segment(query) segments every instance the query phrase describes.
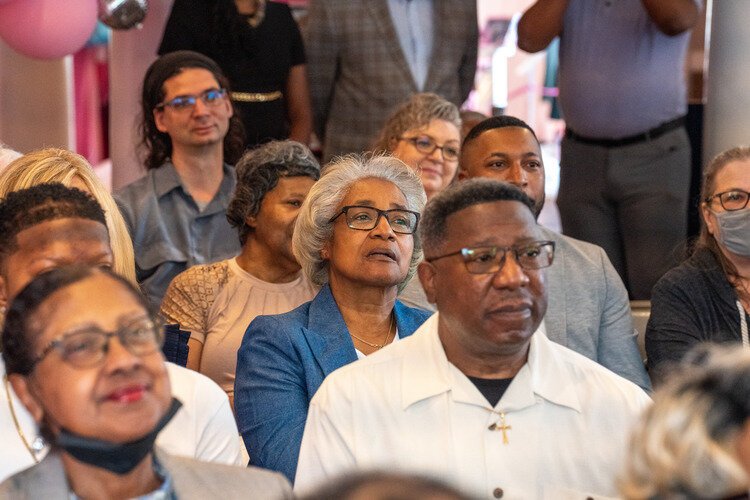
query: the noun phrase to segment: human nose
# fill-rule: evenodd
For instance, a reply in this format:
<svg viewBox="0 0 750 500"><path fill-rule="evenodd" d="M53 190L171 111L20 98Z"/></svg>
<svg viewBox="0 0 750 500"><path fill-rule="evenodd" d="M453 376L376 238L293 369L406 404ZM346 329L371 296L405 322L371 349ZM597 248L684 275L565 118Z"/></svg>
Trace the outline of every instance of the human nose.
<svg viewBox="0 0 750 500"><path fill-rule="evenodd" d="M375 227L371 231L371 235L375 237L381 237L387 239L395 239L395 233L392 228L389 221L384 213L379 213L378 216Z"/></svg>
<svg viewBox="0 0 750 500"><path fill-rule="evenodd" d="M511 168L509 174L508 182L518 187L526 187L528 184L528 177L526 172L520 164L514 163Z"/></svg>
<svg viewBox="0 0 750 500"><path fill-rule="evenodd" d="M208 105L204 101L202 97L195 97L195 103L192 109L192 114L200 116L203 115L208 114Z"/></svg>
<svg viewBox="0 0 750 500"><path fill-rule="evenodd" d="M104 347L105 364L107 371L112 373L120 371L124 372L131 371L142 364L142 358L132 353L126 346L122 344L121 340L115 335L109 338L107 343Z"/></svg>
<svg viewBox="0 0 750 500"><path fill-rule="evenodd" d="M493 274L493 284L496 288L515 289L526 286L529 282L529 278L526 272L518 262L516 255L512 250L507 250L500 263L500 269Z"/></svg>

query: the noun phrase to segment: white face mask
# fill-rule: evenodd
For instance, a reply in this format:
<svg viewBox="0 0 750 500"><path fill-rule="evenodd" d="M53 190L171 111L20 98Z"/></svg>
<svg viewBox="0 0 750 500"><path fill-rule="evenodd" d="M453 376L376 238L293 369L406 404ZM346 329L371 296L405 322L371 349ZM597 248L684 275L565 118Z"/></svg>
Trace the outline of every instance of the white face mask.
<svg viewBox="0 0 750 500"><path fill-rule="evenodd" d="M719 234L715 236L720 244L734 254L745 257L750 257L750 208L746 208L741 210L720 212L712 212L715 216L720 228Z"/></svg>

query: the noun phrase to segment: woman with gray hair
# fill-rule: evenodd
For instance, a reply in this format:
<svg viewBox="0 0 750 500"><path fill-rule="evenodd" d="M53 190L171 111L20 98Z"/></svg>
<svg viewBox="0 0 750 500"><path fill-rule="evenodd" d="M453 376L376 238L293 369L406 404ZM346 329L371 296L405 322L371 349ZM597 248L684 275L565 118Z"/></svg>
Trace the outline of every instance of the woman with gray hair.
<svg viewBox="0 0 750 500"><path fill-rule="evenodd" d="M631 437L631 445L624 473L619 482L621 495L627 499L669 499L722 498L747 499L750 482L750 352L738 346L731 347L706 344L693 349L681 364L678 376L672 377L654 395L654 404L647 409L638 427Z"/></svg>
<svg viewBox="0 0 750 500"><path fill-rule="evenodd" d="M418 173L426 193L428 199L449 185L455 175L458 166L461 138L461 119L459 110L454 104L433 93L418 93L395 109L384 125L374 146L374 151L385 151L401 160Z"/></svg>
<svg viewBox="0 0 750 500"><path fill-rule="evenodd" d="M300 267L291 250L291 240L295 220L306 196L320 175L319 164L308 148L294 141L275 141L263 145L246 153L236 165L237 186L227 209L227 217L231 225L237 228L242 249L239 255L231 259L209 264L195 266L178 275L171 283L161 305L161 312L168 322L179 324L181 328L190 332L188 366L210 377L226 391L232 404L234 399L234 385L237 351L248 324L258 315L284 313L313 298L318 289L300 271Z"/></svg>
<svg viewBox="0 0 750 500"><path fill-rule="evenodd" d="M417 175L399 160L388 156L347 156L335 160L327 166L320 180L310 191L296 222L293 239L293 250L306 276L322 288L313 300L286 314L258 317L249 325L239 351L235 387L237 421L253 465L282 472L293 481L309 402L325 377L338 368L379 350L388 344L413 333L430 314L424 311L407 307L396 300L397 292L413 275L422 256L421 241L415 232L426 197Z"/></svg>

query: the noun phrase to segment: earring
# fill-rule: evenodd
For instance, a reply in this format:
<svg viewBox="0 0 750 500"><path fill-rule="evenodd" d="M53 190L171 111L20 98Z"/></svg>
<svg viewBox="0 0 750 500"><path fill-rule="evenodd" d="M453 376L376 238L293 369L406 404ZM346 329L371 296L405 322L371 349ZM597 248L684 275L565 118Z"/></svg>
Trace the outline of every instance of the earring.
<svg viewBox="0 0 750 500"><path fill-rule="evenodd" d="M40 452L46 447L46 443L43 437L39 436L38 436L32 441L31 446L32 450L36 453Z"/></svg>

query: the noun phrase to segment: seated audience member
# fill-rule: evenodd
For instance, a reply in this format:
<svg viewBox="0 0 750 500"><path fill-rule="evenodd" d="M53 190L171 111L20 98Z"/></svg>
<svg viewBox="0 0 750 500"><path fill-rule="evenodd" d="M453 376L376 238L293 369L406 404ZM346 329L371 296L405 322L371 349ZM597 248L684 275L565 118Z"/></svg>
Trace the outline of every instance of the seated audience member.
<svg viewBox="0 0 750 500"><path fill-rule="evenodd" d="M89 196L79 190L67 188L59 184L43 184L11 193L0 202L0 326L3 320L5 306L35 276L64 265L81 264L117 268L117 255L111 247L105 216L99 205ZM158 443L172 454L205 460L233 464L240 463L241 451L235 423L225 393L206 376L167 362L173 393L185 405L159 436ZM47 449L39 439L31 418L7 384L0 393L0 434L3 438L3 445L0 449L0 480L33 464L46 453ZM5 370L0 361L0 371L5 377Z"/></svg>
<svg viewBox="0 0 750 500"><path fill-rule="evenodd" d="M646 331L646 347L651 378L658 384L668 376L670 366L679 361L690 348L701 342L741 342L746 348L749 344L747 331L748 313L750 309L750 208L747 203L750 193L750 147L737 147L721 153L712 160L704 171L701 198L702 227L692 255L683 263L666 274L658 281L652 292L651 312Z"/></svg>
<svg viewBox="0 0 750 500"><path fill-rule="evenodd" d="M173 456L154 446L157 437L181 407L181 401L172 397L168 372L160 348L164 333L159 321L150 311L147 301L133 285L108 270L85 267L64 267L37 276L11 301L2 335L3 357L13 388L51 445L51 452L38 464L0 483L0 498L194 498L259 498L274 499L291 496L289 484L280 474L204 462Z"/></svg>
<svg viewBox="0 0 750 500"><path fill-rule="evenodd" d="M227 209L227 216L231 225L238 229L242 250L237 257L215 263L192 267L175 278L168 289L160 309L169 323L178 323L182 329L190 331L188 367L209 376L225 390L232 403L238 349L248 325L256 316L285 313L314 298L317 290L303 275L291 249L291 238L297 213L311 187L320 176L320 166L310 150L301 144L293 141L279 141L266 144L246 153L236 165L237 187Z"/></svg>
<svg viewBox="0 0 750 500"><path fill-rule="evenodd" d="M620 486L621 495L627 499L741 499L747 499L750 487L750 355L746 350L713 346L707 350L708 357L699 366L684 364L679 368L679 376L672 377L655 392L653 405L646 411L640 424L632 435L630 452Z"/></svg>
<svg viewBox="0 0 750 500"><path fill-rule="evenodd" d="M427 196L428 200L443 189L452 181L458 166L461 138L460 134L461 122L459 110L454 104L433 93L419 93L414 95L406 102L397 107L385 123L373 148L374 151L384 151L401 160L418 173Z"/></svg>
<svg viewBox="0 0 750 500"><path fill-rule="evenodd" d="M554 241L556 258L547 271L548 289L548 306L544 321L545 332L549 338L589 358L647 390L651 387L638 347L626 289L603 249L595 245L571 238L539 225L539 231L544 240ZM458 179L490 178L510 183L519 188L532 199L534 216L538 218L545 201L545 172L540 145L534 132L524 121L511 116L500 116L487 119L472 129L466 137L462 147Z"/></svg>
<svg viewBox="0 0 750 500"><path fill-rule="evenodd" d="M0 200L10 192L28 188L43 183L58 182L68 187L75 187L92 195L97 201L104 211L108 229L113 257L113 271L135 283L135 268L132 242L123 218L112 196L95 173L86 159L78 154L67 150L55 148L48 148L27 153L14 161L0 173Z"/></svg>
<svg viewBox="0 0 750 500"><path fill-rule="evenodd" d="M293 252L308 279L322 288L313 300L286 314L257 317L247 329L238 354L235 388L235 408L238 424L252 464L279 471L293 480L309 402L325 377L337 368L370 354L393 342L410 335L429 316L427 312L405 306L396 300L397 292L414 273L422 255L421 243L415 232L425 200L424 191L417 175L396 158L381 156L369 157L347 156L330 163L303 203L294 228Z"/></svg>
<svg viewBox="0 0 750 500"><path fill-rule="evenodd" d="M489 116L479 112L471 110L464 110L460 112L460 116L462 124L461 129L461 137L462 141L468 134L472 128L489 117Z"/></svg>
<svg viewBox="0 0 750 500"><path fill-rule="evenodd" d="M377 151L384 151L401 160L418 173L422 182L428 200L450 184L455 175L458 164L461 138L460 133L461 121L458 109L454 104L433 93L420 93L412 96L408 101L397 107L386 122L373 149ZM399 299L407 305L433 311L434 307L426 299L417 278L413 278L400 293Z"/></svg>
<svg viewBox="0 0 750 500"><path fill-rule="evenodd" d="M160 57L149 67L143 82L141 105L141 147L145 154L146 175L118 191L115 196L129 229L134 246L137 277L151 303L158 308L169 284L176 275L190 267L234 257L240 250L235 233L226 221L226 209L235 185L234 164L242 154L244 141L241 122L234 113L228 94L228 82L215 62L204 55L189 51L177 51Z"/></svg>
<svg viewBox="0 0 750 500"><path fill-rule="evenodd" d="M18 152L1 143L0 144L0 172L5 167L11 162L22 155Z"/></svg>
<svg viewBox="0 0 750 500"><path fill-rule="evenodd" d="M311 401L299 458L295 487L301 494L331 477L355 470L384 468L445 478L476 498L580 498L615 495L615 478L625 457L628 431L650 400L643 390L591 360L547 339L539 329L547 304L545 269L553 262L555 243L546 239L536 222L531 200L517 188L495 181L482 179L463 182L436 195L426 207L420 229L425 255L418 274L429 299L437 303L438 311L411 336L363 360L344 367L328 376Z"/></svg>
<svg viewBox="0 0 750 500"><path fill-rule="evenodd" d="M298 500L452 500L473 500L450 486L437 479L413 475L374 471L361 473L348 474L333 480L307 495L298 498Z"/></svg>

